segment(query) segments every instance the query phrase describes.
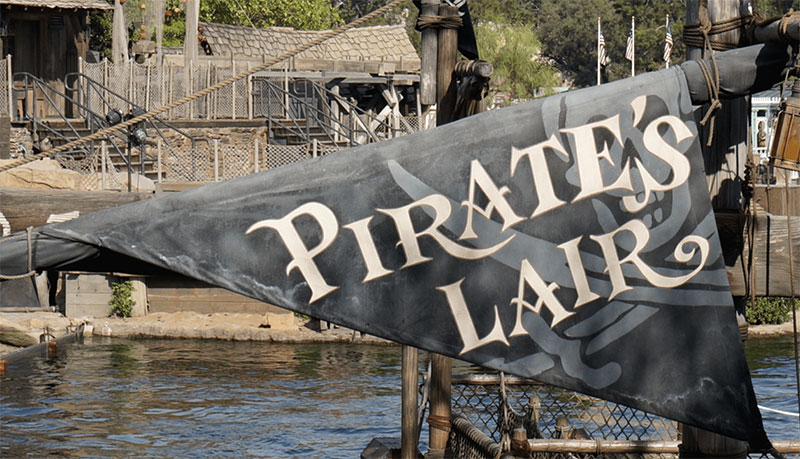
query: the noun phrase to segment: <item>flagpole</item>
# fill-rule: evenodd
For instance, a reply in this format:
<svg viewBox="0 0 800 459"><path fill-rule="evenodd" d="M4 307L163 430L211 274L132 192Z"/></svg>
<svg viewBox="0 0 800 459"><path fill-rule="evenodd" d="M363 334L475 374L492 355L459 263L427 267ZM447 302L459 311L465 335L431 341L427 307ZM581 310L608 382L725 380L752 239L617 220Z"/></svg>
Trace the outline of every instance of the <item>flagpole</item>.
<svg viewBox="0 0 800 459"><path fill-rule="evenodd" d="M601 26L600 21L600 17L598 17L597 28L597 81L597 85L601 85L601 63L600 61L601 57L600 40Z"/></svg>
<svg viewBox="0 0 800 459"><path fill-rule="evenodd" d="M666 34L671 35L669 23L669 14L667 14L666 17ZM666 56L665 63L665 68L669 69L669 63L670 57L665 54L665 58ZM666 42L665 45L666 47ZM671 56L671 51L670 54Z"/></svg>
<svg viewBox="0 0 800 459"><path fill-rule="evenodd" d="M632 15L631 24L632 45L631 60L631 77L635 76L635 17Z"/></svg>

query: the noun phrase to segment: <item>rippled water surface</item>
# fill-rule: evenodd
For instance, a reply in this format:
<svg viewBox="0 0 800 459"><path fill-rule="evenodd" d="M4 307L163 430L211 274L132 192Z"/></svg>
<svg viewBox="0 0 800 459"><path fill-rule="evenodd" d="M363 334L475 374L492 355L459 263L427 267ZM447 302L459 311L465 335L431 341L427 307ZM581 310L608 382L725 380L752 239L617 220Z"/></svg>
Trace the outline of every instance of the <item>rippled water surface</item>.
<svg viewBox="0 0 800 459"><path fill-rule="evenodd" d="M125 457L286 457L356 458L373 437L400 437L400 347L332 344L289 345L180 340L115 340L94 337L82 345L63 346L57 359L34 358L26 362L10 364L6 375L0 377L0 457L36 456ZM791 412L798 412L791 337L748 341L747 350L759 405ZM800 439L797 419L764 412L764 420L769 436L775 439ZM426 450L426 431L420 449Z"/></svg>
<svg viewBox="0 0 800 459"><path fill-rule="evenodd" d="M788 336L773 338L749 339L746 344L746 351L757 400L760 406L792 413L798 413L798 399L793 348L793 338ZM762 416L766 431L771 439L780 440L800 439L800 425L799 418L770 412L762 409Z"/></svg>
<svg viewBox="0 0 800 459"><path fill-rule="evenodd" d="M10 364L6 376L0 378L0 456L45 455L108 457L337 457L356 458L372 438L400 435L400 347L332 344L287 345L183 340L114 340L93 338L82 345L65 346L57 360L36 359L26 364Z"/></svg>

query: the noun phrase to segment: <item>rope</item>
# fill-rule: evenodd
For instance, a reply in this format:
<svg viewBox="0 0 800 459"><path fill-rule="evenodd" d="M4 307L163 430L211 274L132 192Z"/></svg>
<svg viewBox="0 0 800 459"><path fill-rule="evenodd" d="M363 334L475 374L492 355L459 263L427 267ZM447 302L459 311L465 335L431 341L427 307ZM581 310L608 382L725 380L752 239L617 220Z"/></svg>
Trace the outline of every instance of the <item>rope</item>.
<svg viewBox="0 0 800 459"><path fill-rule="evenodd" d="M450 418L446 416L428 414L428 424L432 427L441 431L449 433L451 429L451 425Z"/></svg>
<svg viewBox="0 0 800 459"><path fill-rule="evenodd" d="M800 12L795 12L791 10L780 18L779 26L778 29L780 38L785 41L791 41L792 39L788 34L788 28L792 20L800 19Z"/></svg>
<svg viewBox="0 0 800 459"><path fill-rule="evenodd" d="M770 408L760 405L758 405L758 408L764 411L793 417L800 417L800 414L776 409Z"/></svg>
<svg viewBox="0 0 800 459"><path fill-rule="evenodd" d="M798 359L798 344L797 321L797 314L795 306L794 274L793 257L792 230L789 202L789 186L788 177L784 180L785 207L787 226L787 239L789 262L790 288L792 314L793 334L795 369L798 408L800 411L800 362Z"/></svg>
<svg viewBox="0 0 800 459"><path fill-rule="evenodd" d="M742 28L746 31L751 28L755 21L754 15L748 15L740 16L717 22L711 22L708 13L708 0L700 0L698 8L698 24L686 25L683 32L684 43L689 46L704 48L708 45L709 50L720 50L720 51L738 48L738 44L732 44L724 41L714 40L709 36L720 34ZM746 37L750 35L746 33L742 35Z"/></svg>
<svg viewBox="0 0 800 459"><path fill-rule="evenodd" d="M456 29L461 28L463 22L461 17L457 15L453 16L425 15L420 15L417 20L416 27L420 31L431 27L435 28Z"/></svg>
<svg viewBox="0 0 800 459"><path fill-rule="evenodd" d="M0 274L0 280L6 281L7 280L16 280L34 276L35 274L35 270L33 270L33 260L32 237L33 226L26 227L26 233L23 235L19 235L6 238L2 238L2 242L19 239L25 237L27 240L27 266L28 272L21 275L8 276Z"/></svg>
<svg viewBox="0 0 800 459"><path fill-rule="evenodd" d="M719 90L720 82L718 69L714 55L712 50L712 63L714 75L713 80L711 74L711 70L703 59L697 61L702 72L705 80L709 96L711 100L709 107L699 125L705 127L710 118L710 124L708 138L706 144L707 148L712 145L715 128L716 111L722 107L719 97Z"/></svg>
<svg viewBox="0 0 800 459"><path fill-rule="evenodd" d="M274 65L279 62L290 58L362 24L377 16L382 14L404 2L406 0L392 0L391 2L339 28L325 32L317 38L295 49L267 61L239 74L168 104L162 106L118 124L85 137L74 140L56 148L5 164L0 167L1 172L23 165L45 156L51 156L68 150L82 143L100 139L112 133L122 130L189 102L209 94L233 83Z"/></svg>

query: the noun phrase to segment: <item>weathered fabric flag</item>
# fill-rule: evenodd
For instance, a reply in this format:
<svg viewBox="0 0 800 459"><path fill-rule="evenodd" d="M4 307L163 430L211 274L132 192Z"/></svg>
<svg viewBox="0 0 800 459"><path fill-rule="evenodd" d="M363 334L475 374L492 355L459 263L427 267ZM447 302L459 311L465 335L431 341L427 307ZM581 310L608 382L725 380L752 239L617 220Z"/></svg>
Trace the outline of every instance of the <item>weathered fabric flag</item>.
<svg viewBox="0 0 800 459"><path fill-rule="evenodd" d="M624 404L749 442L757 450L768 446L741 345L706 183L692 106L682 69L675 68L476 115L434 130L353 149L238 179L100 212L38 230L33 263L66 266L107 265L119 256L188 275L283 307L395 341ZM0 265L7 274L26 271L25 239L0 244ZM64 250L46 259L45 248L62 244Z"/></svg>

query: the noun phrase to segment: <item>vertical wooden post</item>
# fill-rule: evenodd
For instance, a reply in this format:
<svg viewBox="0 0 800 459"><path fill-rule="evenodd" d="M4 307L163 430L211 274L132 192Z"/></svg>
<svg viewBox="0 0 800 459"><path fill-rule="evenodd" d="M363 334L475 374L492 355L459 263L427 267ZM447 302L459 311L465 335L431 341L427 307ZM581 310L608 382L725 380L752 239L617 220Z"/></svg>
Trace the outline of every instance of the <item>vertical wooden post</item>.
<svg viewBox="0 0 800 459"><path fill-rule="evenodd" d="M402 348L402 409L401 422L402 426L401 437L401 459L413 459L417 457L417 407L418 361L418 349L413 347L404 345Z"/></svg>
<svg viewBox="0 0 800 459"><path fill-rule="evenodd" d="M252 88L253 82L252 75L247 77L246 96L247 101L248 105L248 119L252 120L254 113L253 105ZM248 72L251 66L248 60Z"/></svg>
<svg viewBox="0 0 800 459"><path fill-rule="evenodd" d="M104 139L101 143L101 189L104 190L107 188L107 147L106 142Z"/></svg>
<svg viewBox="0 0 800 459"><path fill-rule="evenodd" d="M452 359L439 354L431 354L431 381L430 404L430 413L428 417L429 428L429 457L443 457L447 443L450 429L451 401Z"/></svg>
<svg viewBox="0 0 800 459"><path fill-rule="evenodd" d="M194 61L190 61L188 67L184 70L189 73L187 79L188 83L186 87L185 96L187 96L193 93L194 75ZM188 102L189 106L189 118L190 120L194 119L194 109L195 103L193 101Z"/></svg>
<svg viewBox="0 0 800 459"><path fill-rule="evenodd" d="M213 160L214 174L214 182L219 182L219 140L215 139L213 143L213 152L214 156Z"/></svg>
<svg viewBox="0 0 800 459"><path fill-rule="evenodd" d="M157 183L161 183L162 181L162 142L160 138L157 143Z"/></svg>
<svg viewBox="0 0 800 459"><path fill-rule="evenodd" d="M206 112L206 119L212 119L212 100L214 94L218 93L218 91L213 92L205 96ZM212 64L208 61L206 61L206 87L210 87L212 83L211 82Z"/></svg>
<svg viewBox="0 0 800 459"><path fill-rule="evenodd" d="M422 34L421 53L420 57L421 63L420 76L419 97L422 105L432 105L436 103L437 99L436 74L438 41L437 29L433 27L429 27L422 30ZM437 16L439 9L440 0L423 0L421 5L420 16Z"/></svg>
<svg viewBox="0 0 800 459"><path fill-rule="evenodd" d="M742 190L740 177L744 177L744 169L747 153L746 142L748 111L748 104L745 98L725 100L721 109L716 112L715 132L710 132L711 123L699 128L709 189L715 211L741 211ZM686 458L703 456L726 457L747 457L747 443L686 425L679 425L682 432L681 456ZM708 17L712 23L728 20L747 13L747 1L734 1L708 0ZM686 26L700 23L699 0L687 0L687 9ZM742 30L736 29L714 36L715 40L721 40L737 46ZM701 48L687 46L687 59L697 60L708 57ZM706 147L706 139L713 134L713 145ZM730 250L725 246L732 242L721 239L723 251ZM698 113L699 119L705 114L707 108L703 107Z"/></svg>
<svg viewBox="0 0 800 459"><path fill-rule="evenodd" d="M437 85L437 126L443 125L451 121L457 97L457 89L454 77L454 71L457 54L457 45L458 33L457 29L447 28L440 28L438 38L437 73L436 77ZM452 17L458 15L458 8L448 5L439 5L439 15L443 17Z"/></svg>
<svg viewBox="0 0 800 459"><path fill-rule="evenodd" d="M151 82L152 73L151 71L152 67L149 62L146 65L146 83L145 106L145 110L148 111L150 110L150 104Z"/></svg>
<svg viewBox="0 0 800 459"><path fill-rule="evenodd" d="M236 82L231 84L232 96L231 100L232 102L232 119L236 120ZM232 59L231 63L232 69L232 75L235 76L236 74L236 62Z"/></svg>
<svg viewBox="0 0 800 459"><path fill-rule="evenodd" d="M334 142L339 142L341 137L340 130L340 108L338 100L338 97L340 93L340 85L336 83L331 89L331 93L335 96L331 98L331 117L334 121Z"/></svg>
<svg viewBox="0 0 800 459"><path fill-rule="evenodd" d="M7 76L8 90L8 107L9 115L10 119L14 120L14 108L15 104L13 100L13 80L12 61L12 57L9 53L6 58L7 62Z"/></svg>
<svg viewBox="0 0 800 459"><path fill-rule="evenodd" d="M254 173L260 172L259 171L259 151L260 145L259 138L255 136L254 141Z"/></svg>
<svg viewBox="0 0 800 459"><path fill-rule="evenodd" d="M437 354L431 354L431 383L429 425L429 454L433 457L440 457L444 455L450 430L452 361L449 357ZM437 64L436 82L437 86L437 127L452 121L457 93L454 71L457 54L457 29L447 29L443 28L438 31ZM446 17L458 16L458 9L449 5L439 5L439 16Z"/></svg>

